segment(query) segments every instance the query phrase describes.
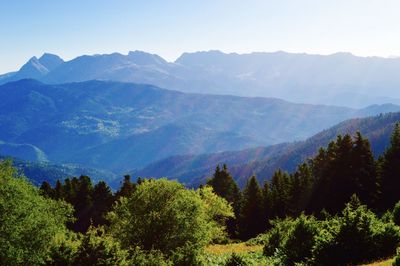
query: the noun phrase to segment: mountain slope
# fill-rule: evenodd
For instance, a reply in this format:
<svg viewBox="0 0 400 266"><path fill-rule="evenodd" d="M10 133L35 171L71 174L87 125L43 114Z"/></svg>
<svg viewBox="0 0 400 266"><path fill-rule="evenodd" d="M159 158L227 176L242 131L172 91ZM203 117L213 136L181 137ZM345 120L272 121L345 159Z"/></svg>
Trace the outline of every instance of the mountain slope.
<svg viewBox="0 0 400 266"><path fill-rule="evenodd" d="M376 106L372 108L360 109L318 105L296 104L273 98L251 98L230 96L190 94L158 88L154 86L104 81L93 81L53 85L48 85L32 80L23 80L0 86L0 139L8 143L23 143L32 145L43 151L49 162L77 163L97 168L103 168L121 172L142 167L154 161L178 154L217 152L227 150L237 150L259 146L304 139L321 130L346 119L389 111L400 108L392 105Z"/></svg>
<svg viewBox="0 0 400 266"><path fill-rule="evenodd" d="M354 135L356 131L359 131L371 141L371 146L375 155L381 154L388 145L390 141L390 136L396 122L400 122L400 113L390 113L372 117L352 119L343 122L319 133L304 141L280 144L267 147L262 147L240 151L198 155L188 155L176 156L165 159L149 165L141 170L132 172L133 175L145 177L161 177L166 176L170 178L175 178L189 185L197 185L204 182L206 177L211 176L216 165L223 163L227 163L233 175L240 184L244 185L248 177L254 174L261 180L270 178L275 170L279 168L288 171L293 171L298 164L306 160L315 154L319 148L325 146L339 134L349 134Z"/></svg>
<svg viewBox="0 0 400 266"><path fill-rule="evenodd" d="M185 53L174 62L168 62L159 56L139 51L135 51L125 55L117 53L91 56L85 55L65 62L53 55L44 54L40 59L33 58L16 73L10 73L6 76L0 77L0 84L23 78L35 78L48 83L80 82L95 79L152 84L156 86L188 92L220 94L229 94L243 96L277 97L292 101L299 102L361 107L373 104L392 103L400 103L400 93L397 89L400 85L400 58L358 57L348 53L339 53L328 55L297 54L282 52L238 54L234 53L228 54L217 51Z"/></svg>

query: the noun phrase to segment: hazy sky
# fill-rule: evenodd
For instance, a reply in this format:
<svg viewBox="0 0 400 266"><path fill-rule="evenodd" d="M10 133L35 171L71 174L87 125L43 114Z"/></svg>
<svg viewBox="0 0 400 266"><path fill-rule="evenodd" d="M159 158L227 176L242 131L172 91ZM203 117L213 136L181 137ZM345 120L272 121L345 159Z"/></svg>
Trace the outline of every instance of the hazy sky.
<svg viewBox="0 0 400 266"><path fill-rule="evenodd" d="M39 56L44 52L55 53L68 60L82 54L108 53L117 52L126 53L130 50L142 50L158 54L169 60L174 60L183 52L216 49L228 52L274 51L278 50L325 54L341 51L346 51L365 56L372 55L385 56L400 55L400 1L393 0L273 0L158 0L68 0L64 1L48 0L0 0L0 73L18 69L28 59L34 55Z"/></svg>

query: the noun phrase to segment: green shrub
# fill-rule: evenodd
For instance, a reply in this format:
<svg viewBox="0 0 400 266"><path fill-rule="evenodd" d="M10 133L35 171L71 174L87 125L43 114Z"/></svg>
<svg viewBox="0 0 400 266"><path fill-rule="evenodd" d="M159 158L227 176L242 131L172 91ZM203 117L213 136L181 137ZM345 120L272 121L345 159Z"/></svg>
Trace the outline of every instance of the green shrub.
<svg viewBox="0 0 400 266"><path fill-rule="evenodd" d="M315 241L315 237L318 232L318 223L312 216L308 217L302 214L301 216L294 220L288 219L281 221L275 221L274 226L267 235L263 253L267 256L274 256L276 260L279 256L279 261L285 260L285 264L291 265L307 261L311 258L313 248Z"/></svg>
<svg viewBox="0 0 400 266"><path fill-rule="evenodd" d="M392 218L394 223L399 226L400 226L400 202L398 202L395 206L392 213L393 218Z"/></svg>
<svg viewBox="0 0 400 266"><path fill-rule="evenodd" d="M398 248L397 253L397 255L393 263L393 266L400 266L400 248Z"/></svg>
<svg viewBox="0 0 400 266"><path fill-rule="evenodd" d="M348 204L342 213L342 216L333 218L323 223L320 232L315 240L315 245L313 249L313 262L317 265L337 265L358 264L363 262L377 260L394 254L396 248L400 241L400 235L399 228L392 223L385 223L380 220L370 211L364 206L360 206L356 208Z"/></svg>
<svg viewBox="0 0 400 266"><path fill-rule="evenodd" d="M284 220L278 219L270 222L273 226L270 231L266 234L265 238L264 255L269 256L273 256L277 250L281 248L283 243L286 241L287 235L290 229L293 225L293 221L289 218Z"/></svg>
<svg viewBox="0 0 400 266"><path fill-rule="evenodd" d="M233 253L227 261L225 265L226 266L244 266L249 265L249 262L247 262L243 255L238 254L234 253Z"/></svg>
<svg viewBox="0 0 400 266"><path fill-rule="evenodd" d="M128 251L121 248L118 242L117 242L112 238L110 236L106 235L103 228L89 228L88 232L84 235L81 240L81 244L76 255L75 256L73 265L113 265L117 266L130 265L128 258Z"/></svg>
<svg viewBox="0 0 400 266"><path fill-rule="evenodd" d="M286 239L282 244L282 251L286 256L287 259L290 264L295 263L299 263L308 261L311 257L312 253L312 249L315 243L315 237L318 232L318 224L316 220L312 216L308 218L304 215L302 215L294 221L292 226L289 230Z"/></svg>

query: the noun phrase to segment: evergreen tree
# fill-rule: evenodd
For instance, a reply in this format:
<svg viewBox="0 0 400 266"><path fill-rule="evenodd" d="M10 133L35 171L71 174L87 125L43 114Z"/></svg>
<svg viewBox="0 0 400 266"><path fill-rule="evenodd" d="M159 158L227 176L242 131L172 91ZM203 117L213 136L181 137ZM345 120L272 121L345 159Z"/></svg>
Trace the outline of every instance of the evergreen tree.
<svg viewBox="0 0 400 266"><path fill-rule="evenodd" d="M248 239L252 237L256 236L264 231L266 222L264 215L263 208L263 196L262 191L259 185L255 176L252 176L247 182L247 184L243 192L243 203L241 208L240 217L240 231L242 239Z"/></svg>
<svg viewBox="0 0 400 266"><path fill-rule="evenodd" d="M268 181L265 181L263 187L262 191L263 197L263 208L264 216L263 218L265 222L265 229L269 228L270 224L269 225L269 220L273 218L272 215L272 204L271 195L270 186Z"/></svg>
<svg viewBox="0 0 400 266"><path fill-rule="evenodd" d="M95 185L93 191L93 197L92 202L93 200L92 213L92 221L94 226L103 225L107 224L107 219L106 221L105 214L107 213L111 210L114 199L110 187L103 181L101 181Z"/></svg>
<svg viewBox="0 0 400 266"><path fill-rule="evenodd" d="M282 217L286 216L288 207L289 193L289 176L286 172L282 172L279 168L274 174L271 179L270 189L271 191L271 217Z"/></svg>
<svg viewBox="0 0 400 266"><path fill-rule="evenodd" d="M120 197L128 197L134 192L135 188L135 184L131 182L131 176L129 175L125 175L124 178L121 188L116 192L115 197L117 201ZM142 182L140 178L138 178L138 182Z"/></svg>
<svg viewBox="0 0 400 266"><path fill-rule="evenodd" d="M77 186L76 195L76 201L74 205L75 209L75 214L77 219L73 226L73 229L78 232L86 232L90 225L91 221L92 198L93 188L90 178L87 176L80 176Z"/></svg>
<svg viewBox="0 0 400 266"><path fill-rule="evenodd" d="M351 162L352 166L353 176L356 184L356 188L354 192L360 199L362 203L372 206L376 204L378 193L378 185L376 165L375 162L368 139L363 138L360 132L357 132L355 137L352 158Z"/></svg>
<svg viewBox="0 0 400 266"><path fill-rule="evenodd" d="M223 198L227 200L232 206L234 211L235 217L239 217L240 213L241 198L241 194L239 188L229 172L226 165L224 163L222 170L220 169L219 164L216 168L212 178L208 180L207 184L213 188L214 193ZM227 222L227 228L228 232L232 237L236 237L238 229L237 226L237 222L234 218L230 218Z"/></svg>
<svg viewBox="0 0 400 266"><path fill-rule="evenodd" d="M393 208L396 202L400 200L400 140L400 124L397 123L392 134L391 141L389 148L386 150L381 159L380 181L381 183L381 208L384 210L388 209Z"/></svg>
<svg viewBox="0 0 400 266"><path fill-rule="evenodd" d="M40 189L42 195L46 197L53 198L55 197L55 192L51 186L47 181L43 181L41 186Z"/></svg>

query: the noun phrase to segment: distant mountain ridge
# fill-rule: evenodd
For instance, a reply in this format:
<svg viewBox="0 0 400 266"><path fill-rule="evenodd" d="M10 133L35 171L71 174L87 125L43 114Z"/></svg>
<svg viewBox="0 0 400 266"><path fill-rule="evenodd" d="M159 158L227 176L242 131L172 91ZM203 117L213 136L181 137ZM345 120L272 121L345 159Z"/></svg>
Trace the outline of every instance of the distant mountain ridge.
<svg viewBox="0 0 400 266"><path fill-rule="evenodd" d="M373 104L394 103L400 103L400 74L400 58L358 57L348 53L338 53L330 55L293 54L284 52L237 54L236 53L226 54L219 51L184 53L174 62L168 62L158 55L146 53L141 51L134 51L124 55L117 53L91 56L85 55L65 62L56 55L45 54L38 59L34 57L25 64L19 71L0 76L0 84L24 78L32 78L54 84L70 82L80 82L96 79L151 84L159 87L188 92L245 96L273 97L298 102L356 107L362 107Z"/></svg>
<svg viewBox="0 0 400 266"><path fill-rule="evenodd" d="M151 164L140 170L132 172L132 175L144 177L167 177L172 179L176 179L190 186L196 186L205 182L206 178L211 176L216 165L226 163L235 179L243 186L250 175L255 175L261 180L269 179L275 170L280 169L291 172L294 171L296 166L316 154L320 147L326 147L330 141L335 139L339 135L349 134L353 135L359 130L364 136L369 139L375 156L382 154L385 149L389 144L392 131L396 123L400 122L400 112L395 113L390 113L371 117L351 119L340 123L313 136L304 141L290 143L286 143L265 147L261 147L239 151L224 152L211 154L189 155L174 156Z"/></svg>
<svg viewBox="0 0 400 266"><path fill-rule="evenodd" d="M345 119L378 114L395 110L399 111L400 107L395 105L372 106L362 109L318 105L296 104L273 98L256 98L185 93L163 89L150 85L146 85L105 81L91 81L76 83L49 85L33 80L21 80L0 86L0 140L9 144L27 144L40 150L48 161L54 163L76 163L89 167L105 169L120 174L128 170L141 168L151 163L174 155L207 153L242 149L304 139ZM21 159L31 160L31 157L25 158L23 153L15 151ZM9 155L15 155L8 144Z"/></svg>

